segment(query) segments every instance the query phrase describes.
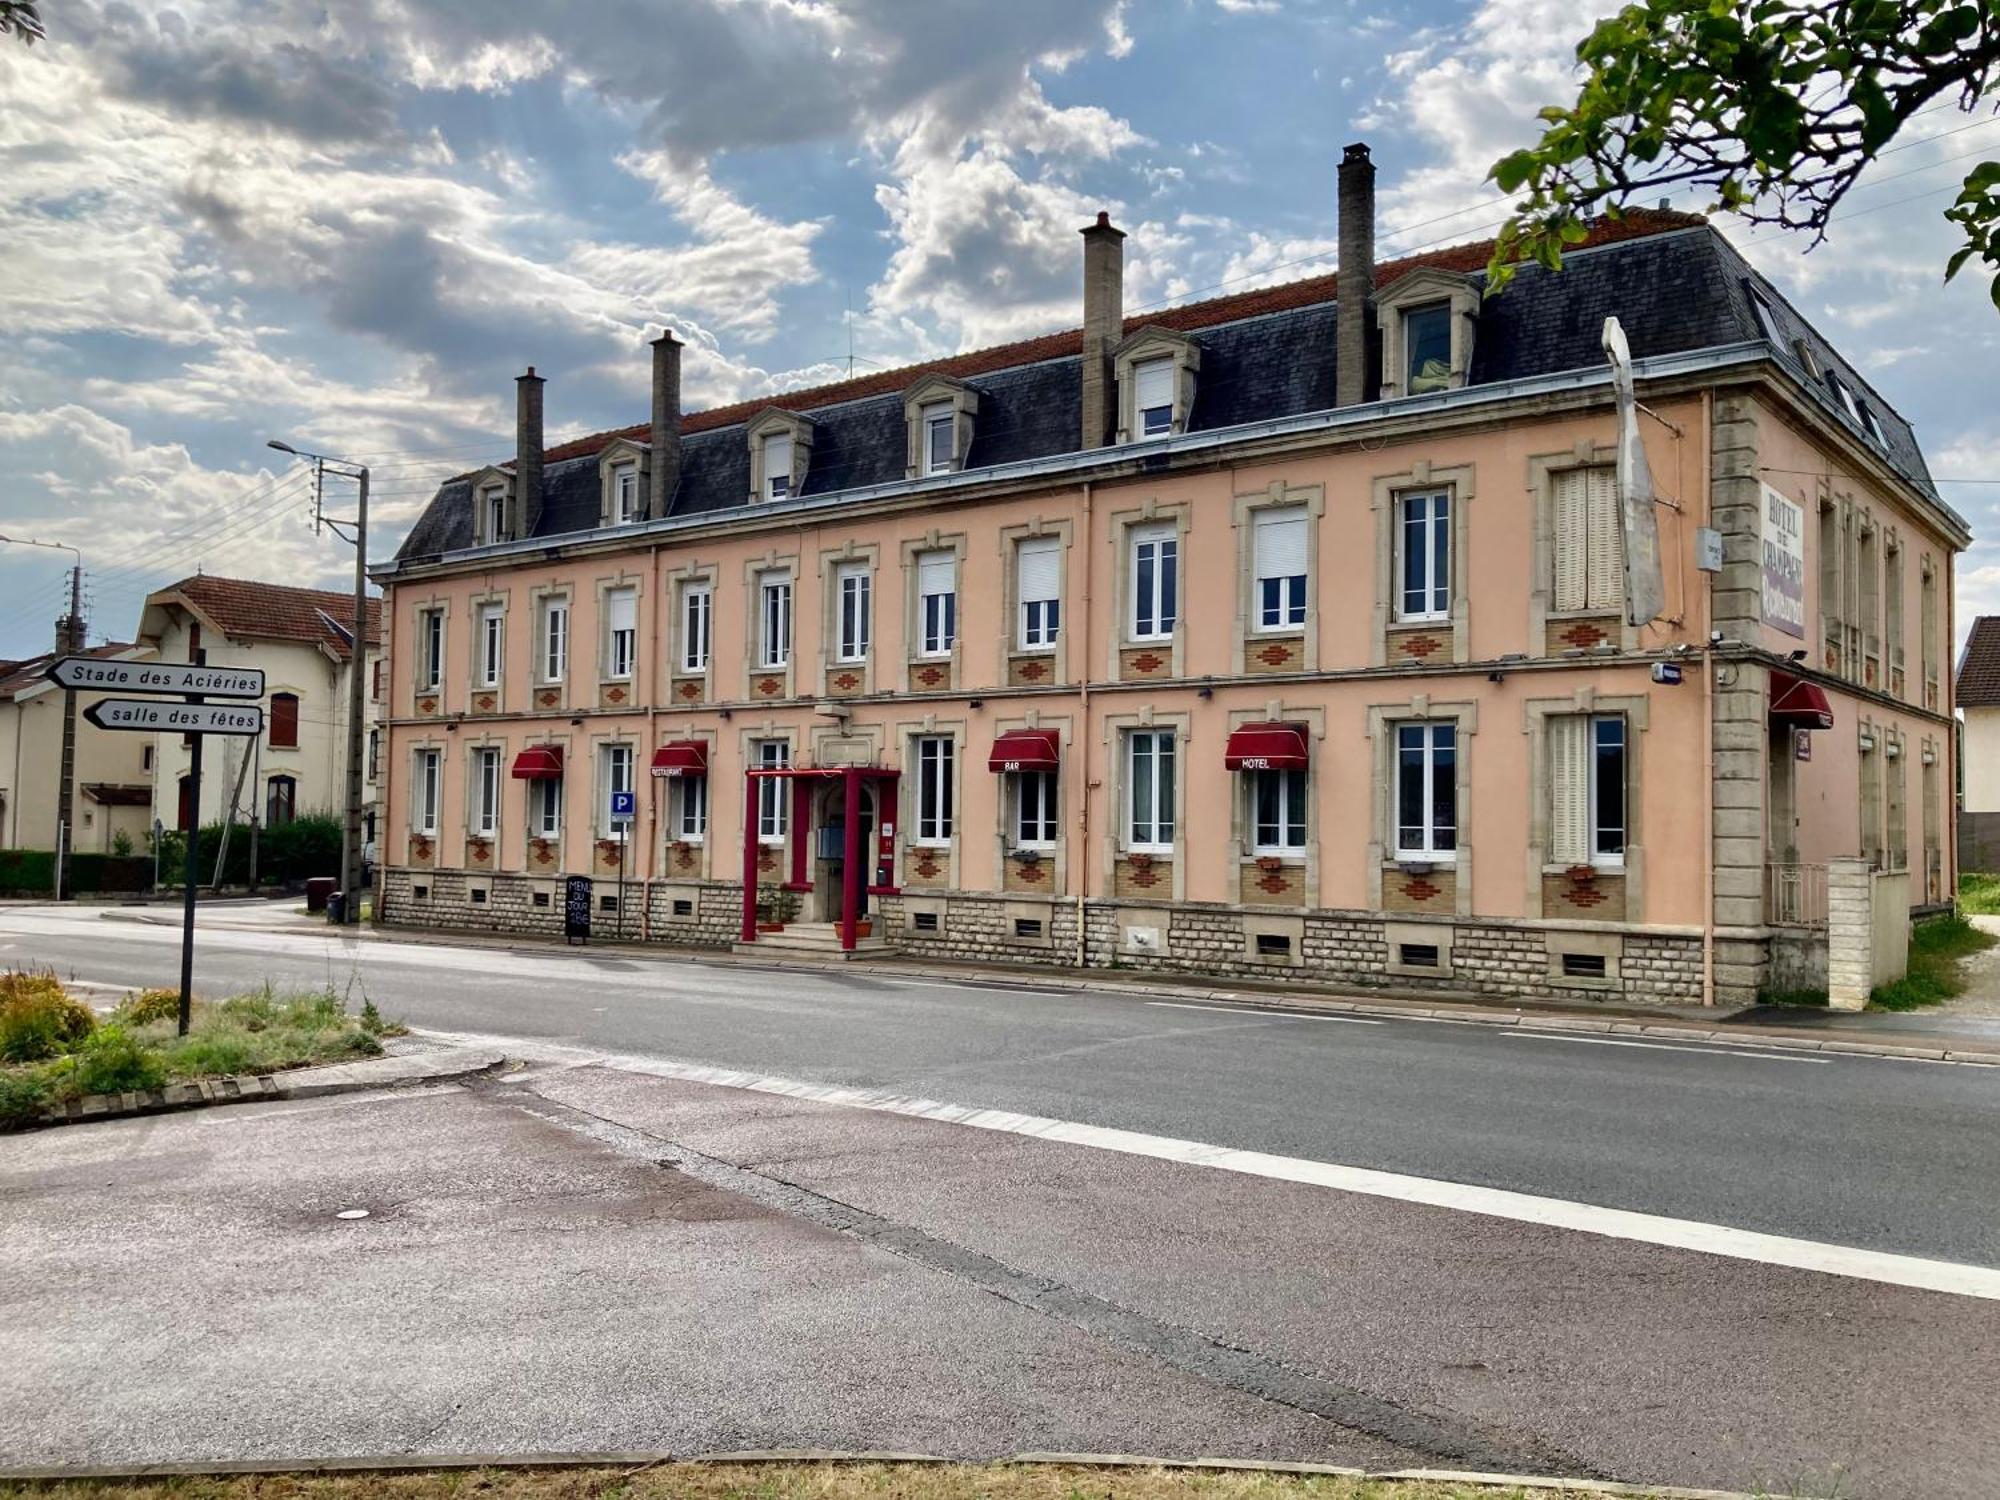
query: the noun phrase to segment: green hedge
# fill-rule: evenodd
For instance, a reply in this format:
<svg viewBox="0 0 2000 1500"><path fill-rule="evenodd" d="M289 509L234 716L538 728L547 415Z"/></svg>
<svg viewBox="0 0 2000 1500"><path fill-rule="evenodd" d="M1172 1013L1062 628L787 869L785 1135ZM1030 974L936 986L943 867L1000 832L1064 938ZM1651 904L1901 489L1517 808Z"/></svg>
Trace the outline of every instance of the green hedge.
<svg viewBox="0 0 2000 1500"><path fill-rule="evenodd" d="M259 830L258 884L293 884L315 876L339 876L342 835L342 820L329 813L305 813L286 824ZM160 878L163 885L178 887L184 876L186 846L185 833L169 830L161 838ZM223 884L240 886L247 883L249 874L250 834L241 824L231 830ZM213 884L222 825L209 823L200 830L197 859L197 885Z"/></svg>
<svg viewBox="0 0 2000 1500"><path fill-rule="evenodd" d="M71 859L71 879L74 893L84 894L146 891L151 886L153 866L150 856L121 856L78 852ZM50 896L54 887L54 854L50 851L28 850L0 850L0 891L11 896Z"/></svg>

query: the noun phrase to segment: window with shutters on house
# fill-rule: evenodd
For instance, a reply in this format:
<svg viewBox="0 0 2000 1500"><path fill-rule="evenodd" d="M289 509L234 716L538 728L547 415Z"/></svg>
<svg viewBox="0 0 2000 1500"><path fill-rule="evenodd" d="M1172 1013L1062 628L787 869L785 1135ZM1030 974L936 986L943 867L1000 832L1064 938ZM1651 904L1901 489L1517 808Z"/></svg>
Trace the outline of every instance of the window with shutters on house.
<svg viewBox="0 0 2000 1500"><path fill-rule="evenodd" d="M1057 536L1028 537L1017 544L1016 573L1019 608L1018 647L1025 651L1049 650L1055 646L1060 628L1060 573L1061 541Z"/></svg>
<svg viewBox="0 0 2000 1500"><path fill-rule="evenodd" d="M792 440L790 434L781 432L768 435L763 439L762 458L764 485L764 498L770 500L783 500L792 494L793 468Z"/></svg>
<svg viewBox="0 0 2000 1500"><path fill-rule="evenodd" d="M1548 722L1550 822L1550 862L1564 868L1587 866L1622 868L1626 849L1628 799L1626 721L1622 715L1574 715L1553 716Z"/></svg>
<svg viewBox="0 0 2000 1500"><path fill-rule="evenodd" d="M609 590L604 596L606 614L605 675L608 680L625 681L633 678L636 662L637 616L637 592L632 587Z"/></svg>
<svg viewBox="0 0 2000 1500"><path fill-rule="evenodd" d="M1284 506L1255 511L1253 521L1253 568L1256 596L1252 613L1252 629L1261 632L1295 631L1304 624L1307 612L1308 570L1308 518L1305 506Z"/></svg>
<svg viewBox="0 0 2000 1500"><path fill-rule="evenodd" d="M271 749L296 749L299 744L299 717L300 699L295 693L279 692L271 695L268 729L268 744Z"/></svg>
<svg viewBox="0 0 2000 1500"><path fill-rule="evenodd" d="M1174 426L1174 404L1173 397L1174 361L1169 358L1157 358L1144 361L1134 366L1135 391L1134 405L1137 416L1138 436L1147 437L1170 433Z"/></svg>
<svg viewBox="0 0 2000 1500"><path fill-rule="evenodd" d="M956 637L956 555L948 550L920 553L916 559L918 606L919 655L933 657L950 656Z"/></svg>
<svg viewBox="0 0 2000 1500"><path fill-rule="evenodd" d="M1552 526L1553 544L1552 608L1559 613L1609 613L1621 611L1624 603L1622 542L1615 469L1607 464L1559 471L1554 478Z"/></svg>

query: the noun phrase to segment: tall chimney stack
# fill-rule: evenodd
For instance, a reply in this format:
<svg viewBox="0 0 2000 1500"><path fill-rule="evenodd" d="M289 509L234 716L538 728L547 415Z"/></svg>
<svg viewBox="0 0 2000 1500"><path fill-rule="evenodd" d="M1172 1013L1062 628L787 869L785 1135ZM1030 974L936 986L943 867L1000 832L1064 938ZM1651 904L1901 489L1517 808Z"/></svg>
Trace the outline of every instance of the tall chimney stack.
<svg viewBox="0 0 2000 1500"><path fill-rule="evenodd" d="M648 516L654 520L665 517L677 484L681 463L681 343L667 330L652 342L652 399L650 439Z"/></svg>
<svg viewBox="0 0 2000 1500"><path fill-rule="evenodd" d="M543 380L530 365L523 376L517 378L517 437L515 470L516 538L532 536L539 525L543 502Z"/></svg>
<svg viewBox="0 0 2000 1500"><path fill-rule="evenodd" d="M1111 225L1108 213L1100 211L1094 224L1083 229L1084 255L1081 448L1087 450L1107 446L1113 439L1118 415L1113 353L1123 334L1122 274L1124 233Z"/></svg>
<svg viewBox="0 0 2000 1500"><path fill-rule="evenodd" d="M1372 400L1379 389L1379 375L1370 356L1372 344L1375 234L1374 167L1366 143L1348 144L1338 169L1338 289L1336 347L1336 405L1345 407Z"/></svg>

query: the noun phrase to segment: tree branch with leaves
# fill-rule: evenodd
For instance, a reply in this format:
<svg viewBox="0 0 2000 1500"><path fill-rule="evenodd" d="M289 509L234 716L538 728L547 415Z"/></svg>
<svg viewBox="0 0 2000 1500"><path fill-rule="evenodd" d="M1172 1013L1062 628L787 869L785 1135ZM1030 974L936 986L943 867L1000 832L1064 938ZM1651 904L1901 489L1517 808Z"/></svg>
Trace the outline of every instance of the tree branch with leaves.
<svg viewBox="0 0 2000 1500"><path fill-rule="evenodd" d="M1574 106L1544 109L1541 140L1498 161L1488 174L1503 192L1520 195L1490 257L1488 290L1497 292L1524 262L1559 268L1563 248L1583 239L1588 218L1633 201L1691 188L1712 194L1711 207L1824 239L1828 222L1866 167L1918 116L1949 106L1971 114L1992 104L2000 60L2000 0L1837 0L1809 5L1788 0L1646 0L1600 22L1575 50L1584 78ZM1975 255L1995 269L1991 295L2000 307L2000 162L1988 161L1967 174L1959 198L1944 214L1966 234L1946 270L1947 280Z"/></svg>
<svg viewBox="0 0 2000 1500"><path fill-rule="evenodd" d="M0 0L0 36L15 35L27 46L45 37L45 32L40 18L38 4L33 0Z"/></svg>

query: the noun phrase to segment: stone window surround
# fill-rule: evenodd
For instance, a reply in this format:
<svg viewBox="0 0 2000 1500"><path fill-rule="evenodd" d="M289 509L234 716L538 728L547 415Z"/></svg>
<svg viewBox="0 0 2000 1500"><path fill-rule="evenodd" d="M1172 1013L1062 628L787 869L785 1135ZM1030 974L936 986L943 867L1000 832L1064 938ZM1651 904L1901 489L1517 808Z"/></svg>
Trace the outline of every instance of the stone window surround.
<svg viewBox="0 0 2000 1500"><path fill-rule="evenodd" d="M1882 623L1882 678L1878 686L1893 696L1908 698L1905 619L1907 603L1906 570L1907 549L1901 528L1892 522L1882 524L1880 543ZM1905 689L1901 696L1894 693L1894 675L1899 669L1906 672Z"/></svg>
<svg viewBox="0 0 2000 1500"><path fill-rule="evenodd" d="M758 767L755 747L759 742L780 741L788 745L790 765L798 766L801 758L798 733L795 728L767 719L761 725L738 729L738 742L741 771L747 772ZM759 847L784 849L796 830L790 825L790 780L782 780L780 784L786 831L786 838L771 840L758 836ZM757 819L757 799L746 776L739 782L744 790L744 801L737 806L746 825ZM711 784L709 814L711 831L715 826L716 798ZM789 880L789 869L781 867L777 879Z"/></svg>
<svg viewBox="0 0 2000 1500"><path fill-rule="evenodd" d="M974 436L980 397L976 390L962 381L939 374L930 374L921 379L906 391L903 399L906 430L906 453L905 478L912 479L927 477L924 466L925 456L924 409L938 405L950 405L954 422L952 472L964 470Z"/></svg>
<svg viewBox="0 0 2000 1500"><path fill-rule="evenodd" d="M1244 943L1242 962L1267 967L1303 967L1304 961L1305 913L1289 913L1279 909L1246 909L1239 920ZM1282 957L1259 951L1259 936L1285 937L1289 942Z"/></svg>
<svg viewBox="0 0 2000 1500"><path fill-rule="evenodd" d="M798 495L809 470L814 424L805 417L774 406L765 409L746 426L746 435L749 445L750 477L750 503L765 503L764 438L781 431L791 437L791 496Z"/></svg>
<svg viewBox="0 0 2000 1500"><path fill-rule="evenodd" d="M1475 340L1480 294L1469 276L1432 267L1418 267L1374 295L1376 317L1381 335L1382 362L1381 397L1387 399L1404 396L1406 316L1411 312L1446 302L1450 309L1450 365L1448 389L1457 390L1466 384Z"/></svg>
<svg viewBox="0 0 2000 1500"><path fill-rule="evenodd" d="M1476 495L1476 471L1473 465L1433 466L1428 460L1418 459L1407 472L1374 476L1371 482L1371 506L1375 513L1376 585L1370 646L1372 666L1388 665L1388 636L1400 628L1426 628L1440 633L1448 626L1451 638L1451 663L1463 663L1470 658L1469 621L1470 592L1468 585L1469 509ZM1399 621L1398 616L1400 536L1401 531L1400 498L1404 492L1434 493L1443 489L1450 495L1451 581L1448 621Z"/></svg>
<svg viewBox="0 0 2000 1500"><path fill-rule="evenodd" d="M1051 895L1068 891L1068 832L1072 810L1065 768L1081 781L1087 780L1087 769L1076 763L1076 747L1072 719L1069 715L1046 716L1031 708L1023 716L997 718L992 727L994 737L1011 730L1034 729L1054 732L1068 764L1056 771L1057 836L1052 849L1040 851L1054 866ZM1001 782L999 824L995 831L994 890L1005 892L1005 867L1016 846L1014 839L1018 809L1018 782L1013 774L986 771Z"/></svg>
<svg viewBox="0 0 2000 1500"><path fill-rule="evenodd" d="M1069 681L1067 648L1071 634L1068 610L1070 559L1074 538L1074 522L1068 518L1048 520L1036 515L1030 522L1001 528L999 535L1003 565L1003 593L1004 627L1000 635L999 682L1009 681L1008 664L1016 658L1045 657L1053 660L1054 674L1052 685ZM1020 641L1019 544L1025 540L1044 537L1058 538L1058 598L1061 609L1055 646L1022 648Z"/></svg>
<svg viewBox="0 0 2000 1500"><path fill-rule="evenodd" d="M488 546L516 539L520 532L517 497L511 471L497 466L488 466L472 478L471 485L474 546ZM488 534L486 502L496 489L505 495L505 505L503 522L504 536L496 537Z"/></svg>
<svg viewBox="0 0 2000 1500"><path fill-rule="evenodd" d="M643 664L647 634L642 620L646 596L645 579L642 572L622 570L618 574L600 576L594 580L596 601L597 675L600 687L626 682L636 687L645 681ZM621 678L610 675L610 637L609 594L617 589L632 589L634 601L634 649L633 668L630 676ZM572 630L572 654L574 637Z"/></svg>
<svg viewBox="0 0 2000 1500"><path fill-rule="evenodd" d="M1864 711L1856 715L1858 826L1861 843L1859 855L1866 858L1872 850L1878 869L1884 868L1887 850L1884 823L1886 773L1882 768L1887 759L1888 728ZM1869 803L1872 778L1873 806Z"/></svg>
<svg viewBox="0 0 2000 1500"><path fill-rule="evenodd" d="M960 890L960 857L964 842L964 782L966 774L967 721L960 719L941 719L935 714L927 714L919 721L900 721L893 729L903 771L898 780L898 872L904 851L926 848L945 853L947 862L947 889ZM948 843L919 843L917 835L919 765L916 741L928 737L944 738L952 741L952 832Z"/></svg>
<svg viewBox="0 0 2000 1500"><path fill-rule="evenodd" d="M1319 484L1289 486L1276 479L1263 490L1236 494L1232 502L1232 522L1237 538L1237 603L1232 644L1232 671L1243 675L1249 642L1301 637L1302 670L1317 671L1320 617L1317 583L1320 577L1319 537L1325 510L1325 489ZM1260 629L1257 623L1259 605L1255 567L1255 522L1259 511L1300 508L1306 516L1307 550L1306 615L1302 625Z"/></svg>
<svg viewBox="0 0 2000 1500"><path fill-rule="evenodd" d="M600 527L608 528L621 524L616 518L615 474L617 469L628 464L634 467L638 489L636 521L648 518L649 501L650 443L621 436L609 443L598 455L600 487Z"/></svg>
<svg viewBox="0 0 2000 1500"><path fill-rule="evenodd" d="M968 539L966 532L945 533L934 527L921 537L904 539L900 545L904 612L903 691L919 691L911 676L918 667L950 661L954 684L962 680L962 664L966 641L963 595ZM917 558L928 552L950 552L953 557L953 588L956 601L953 646L944 656L922 654L922 614L919 594Z"/></svg>
<svg viewBox="0 0 2000 1500"><path fill-rule="evenodd" d="M661 582L673 611L670 628L668 632L667 675L670 681L690 679L703 681L705 697L715 669L715 614L719 584L719 564L703 563L691 558L687 563L663 573ZM708 663L704 670L691 672L684 669L684 602L687 589L704 584L710 591L710 634Z"/></svg>
<svg viewBox="0 0 2000 1500"><path fill-rule="evenodd" d="M1882 805L1884 868L1905 871L1910 870L1908 811L1908 736L1895 722L1889 722L1883 729Z"/></svg>
<svg viewBox="0 0 2000 1500"><path fill-rule="evenodd" d="M1643 909L1645 863L1642 826L1643 742L1649 723L1650 699L1644 695L1600 696L1594 687L1583 684L1569 698L1538 698L1524 701L1522 732L1529 737L1530 822L1525 871L1526 917L1542 918L1542 877L1566 868L1550 862L1548 851L1552 830L1552 795L1547 744L1547 721L1550 717L1623 715L1626 726L1626 846L1622 870L1625 892L1625 921L1640 921Z"/></svg>
<svg viewBox="0 0 2000 1500"><path fill-rule="evenodd" d="M408 793L406 837L429 837L435 845L441 844L448 800L449 753L443 737L427 734L409 743L406 750L410 771L410 785ZM428 830L422 829L420 814L422 790L422 777L418 769L420 758L430 751L439 755L439 790L436 826ZM437 863L441 849L434 852L433 863Z"/></svg>
<svg viewBox="0 0 2000 1500"><path fill-rule="evenodd" d="M531 726L522 746L552 746L561 750L563 765L558 813L558 830L551 841L554 845L559 867L563 862L563 851L572 827L569 804L575 769L570 751L572 735L568 733L544 733ZM521 784L523 869L527 864L527 845L539 836L533 810L538 788L548 783L535 780L522 780ZM559 882L560 875L543 877Z"/></svg>
<svg viewBox="0 0 2000 1500"><path fill-rule="evenodd" d="M1366 732L1371 745L1376 803L1367 851L1368 893L1372 910L1383 910L1383 872L1385 865L1401 863L1395 851L1396 806L1394 726L1414 722L1454 722L1457 730L1455 750L1457 843L1452 861L1437 861L1455 870L1455 911L1459 917L1471 916L1473 846L1467 841L1471 810L1471 751L1478 724L1477 701L1433 702L1427 693L1416 693L1406 702L1370 704L1366 710Z"/></svg>
<svg viewBox="0 0 2000 1500"><path fill-rule="evenodd" d="M1452 947L1456 930L1452 919L1427 918L1414 914L1400 914L1395 918L1384 922L1385 971L1391 975L1437 980L1451 978L1453 969ZM1399 957L1404 944L1437 947L1438 964L1429 966L1403 963Z"/></svg>
<svg viewBox="0 0 2000 1500"><path fill-rule="evenodd" d="M509 821L505 815L506 787L510 772L505 737L486 733L463 742L465 769L463 795L463 825L466 838L482 837L491 839L495 846L494 866L498 865L502 839L507 831ZM478 778L474 771L477 752L490 749L499 752L499 786L496 793L495 822L492 834L477 833Z"/></svg>
<svg viewBox="0 0 2000 1500"><path fill-rule="evenodd" d="M1548 966L1546 981L1551 987L1578 990L1613 991L1620 989L1624 937L1623 933L1562 928L1550 928L1543 934ZM1601 956L1606 963L1603 978L1568 975L1563 972L1563 959L1566 955Z"/></svg>
<svg viewBox="0 0 2000 1500"><path fill-rule="evenodd" d="M1172 859L1171 901L1186 900L1186 813L1189 778L1188 755L1193 733L1191 712L1157 712L1149 702L1133 713L1106 715L1101 724L1106 755L1108 803L1101 840L1102 889L1108 893L1116 890L1116 864L1125 852L1127 755L1126 736L1132 730L1173 730L1175 737L1175 769L1174 810L1176 839Z"/></svg>
<svg viewBox="0 0 2000 1500"><path fill-rule="evenodd" d="M880 614L880 545L875 543L860 546L850 537L838 548L820 550L820 577L822 596L820 639L818 653L819 693L827 696L829 676L836 670L860 670L864 679L860 692L867 695L876 692L876 662L878 657ZM869 649L859 661L849 661L839 658L841 611L839 573L847 564L864 563L871 579L870 602L871 615ZM795 598L794 623L796 635L796 602Z"/></svg>
<svg viewBox="0 0 2000 1500"><path fill-rule="evenodd" d="M1165 502L1149 497L1140 507L1112 512L1109 517L1113 547L1112 593L1115 627L1107 633L1110 641L1106 677L1113 682L1120 680L1120 655L1125 649L1143 645L1159 646L1160 642L1135 640L1131 637L1132 615L1132 583L1131 532L1135 527L1172 522L1177 533L1176 623L1170 639L1171 674L1175 679L1183 676L1188 616L1185 593L1187 544L1192 521L1192 502L1187 500Z"/></svg>
<svg viewBox="0 0 2000 1500"><path fill-rule="evenodd" d="M652 775L650 764L640 769L657 791L652 813L659 826L658 856L661 860L660 879L668 881L705 880L710 878L711 852L717 840L709 836L714 826L714 785L721 731L709 726L675 725L670 733L656 736L662 744L668 739L700 742L705 746L710 772L699 779L687 776L657 777ZM684 784L696 779L707 782L707 817L703 835L688 842L698 851L697 868L693 876L679 875L666 867L665 851L679 840L677 803ZM741 831L739 826L736 839L723 841L740 856Z"/></svg>
<svg viewBox="0 0 2000 1500"><path fill-rule="evenodd" d="M1142 440L1136 403L1136 366L1158 358L1171 361L1173 377L1173 403L1170 436L1185 432L1195 394L1201 356L1201 345L1190 335L1156 325L1145 325L1124 338L1113 350L1118 410L1116 442L1125 443Z"/></svg>
<svg viewBox="0 0 2000 1500"><path fill-rule="evenodd" d="M411 614L413 640L411 688L413 715L417 697L436 696L439 701L437 715L447 713L447 686L450 676L448 661L452 634L451 628L452 600L447 596L434 593L414 601ZM437 682L427 686L420 680L424 664L425 639L424 618L433 611L440 616L439 657L437 665Z"/></svg>
<svg viewBox="0 0 2000 1500"><path fill-rule="evenodd" d="M744 696L758 702L750 689L756 677L775 674L784 678L784 698L795 696L802 584L799 552L781 554L771 548L761 556L747 560L743 565L747 617L743 637L744 668ZM781 570L788 571L792 584L791 633L786 663L781 669L760 665L763 602L760 581L760 575ZM711 672L715 664L713 600L711 610Z"/></svg>
<svg viewBox="0 0 2000 1500"><path fill-rule="evenodd" d="M558 687L567 693L567 681L574 675L575 655L575 588L568 580L530 586L532 656L528 674L532 691ZM558 599L568 606L565 648L564 675L560 680L546 677L547 645L546 621L548 603Z"/></svg>
<svg viewBox="0 0 2000 1500"><path fill-rule="evenodd" d="M1554 563L1554 491L1557 474L1577 468L1616 467L1616 445L1583 438L1568 452L1530 455L1528 480L1533 507L1531 586L1529 597L1529 648L1532 655L1543 656L1549 620L1602 617L1603 611L1558 612L1552 608ZM1639 648L1640 629L1625 623L1623 606L1618 609L1620 650L1630 652Z"/></svg>
<svg viewBox="0 0 2000 1500"><path fill-rule="evenodd" d="M506 675L509 652L508 635L512 623L511 590L503 587L489 587L486 591L471 596L466 600L472 638L469 644L469 679L471 693L491 693L496 699L495 714L507 710ZM497 681L490 686L485 683L482 671L484 646L483 611L490 605L499 605L502 619L500 657Z"/></svg>
<svg viewBox="0 0 2000 1500"><path fill-rule="evenodd" d="M1307 769L1305 842L1302 848L1274 856L1304 869L1306 907L1317 907L1320 875L1319 771L1326 741L1325 705L1288 706L1280 699L1271 699L1260 707L1229 710L1226 726L1227 733L1252 723L1296 723L1308 727L1312 763ZM1233 869L1254 866L1260 857L1255 848L1254 772L1224 771L1232 779L1230 846Z"/></svg>
<svg viewBox="0 0 2000 1500"><path fill-rule="evenodd" d="M590 835L593 843L614 837L610 822L609 795L603 751L609 746L622 745L631 748L633 759L633 789L637 791L641 774L649 774L649 767L641 765L642 732L628 728L594 729L589 735L587 750L589 757L593 800L589 819ZM637 846L639 841L628 833L625 844L628 851ZM626 872L628 880L634 879L634 873L629 868Z"/></svg>

